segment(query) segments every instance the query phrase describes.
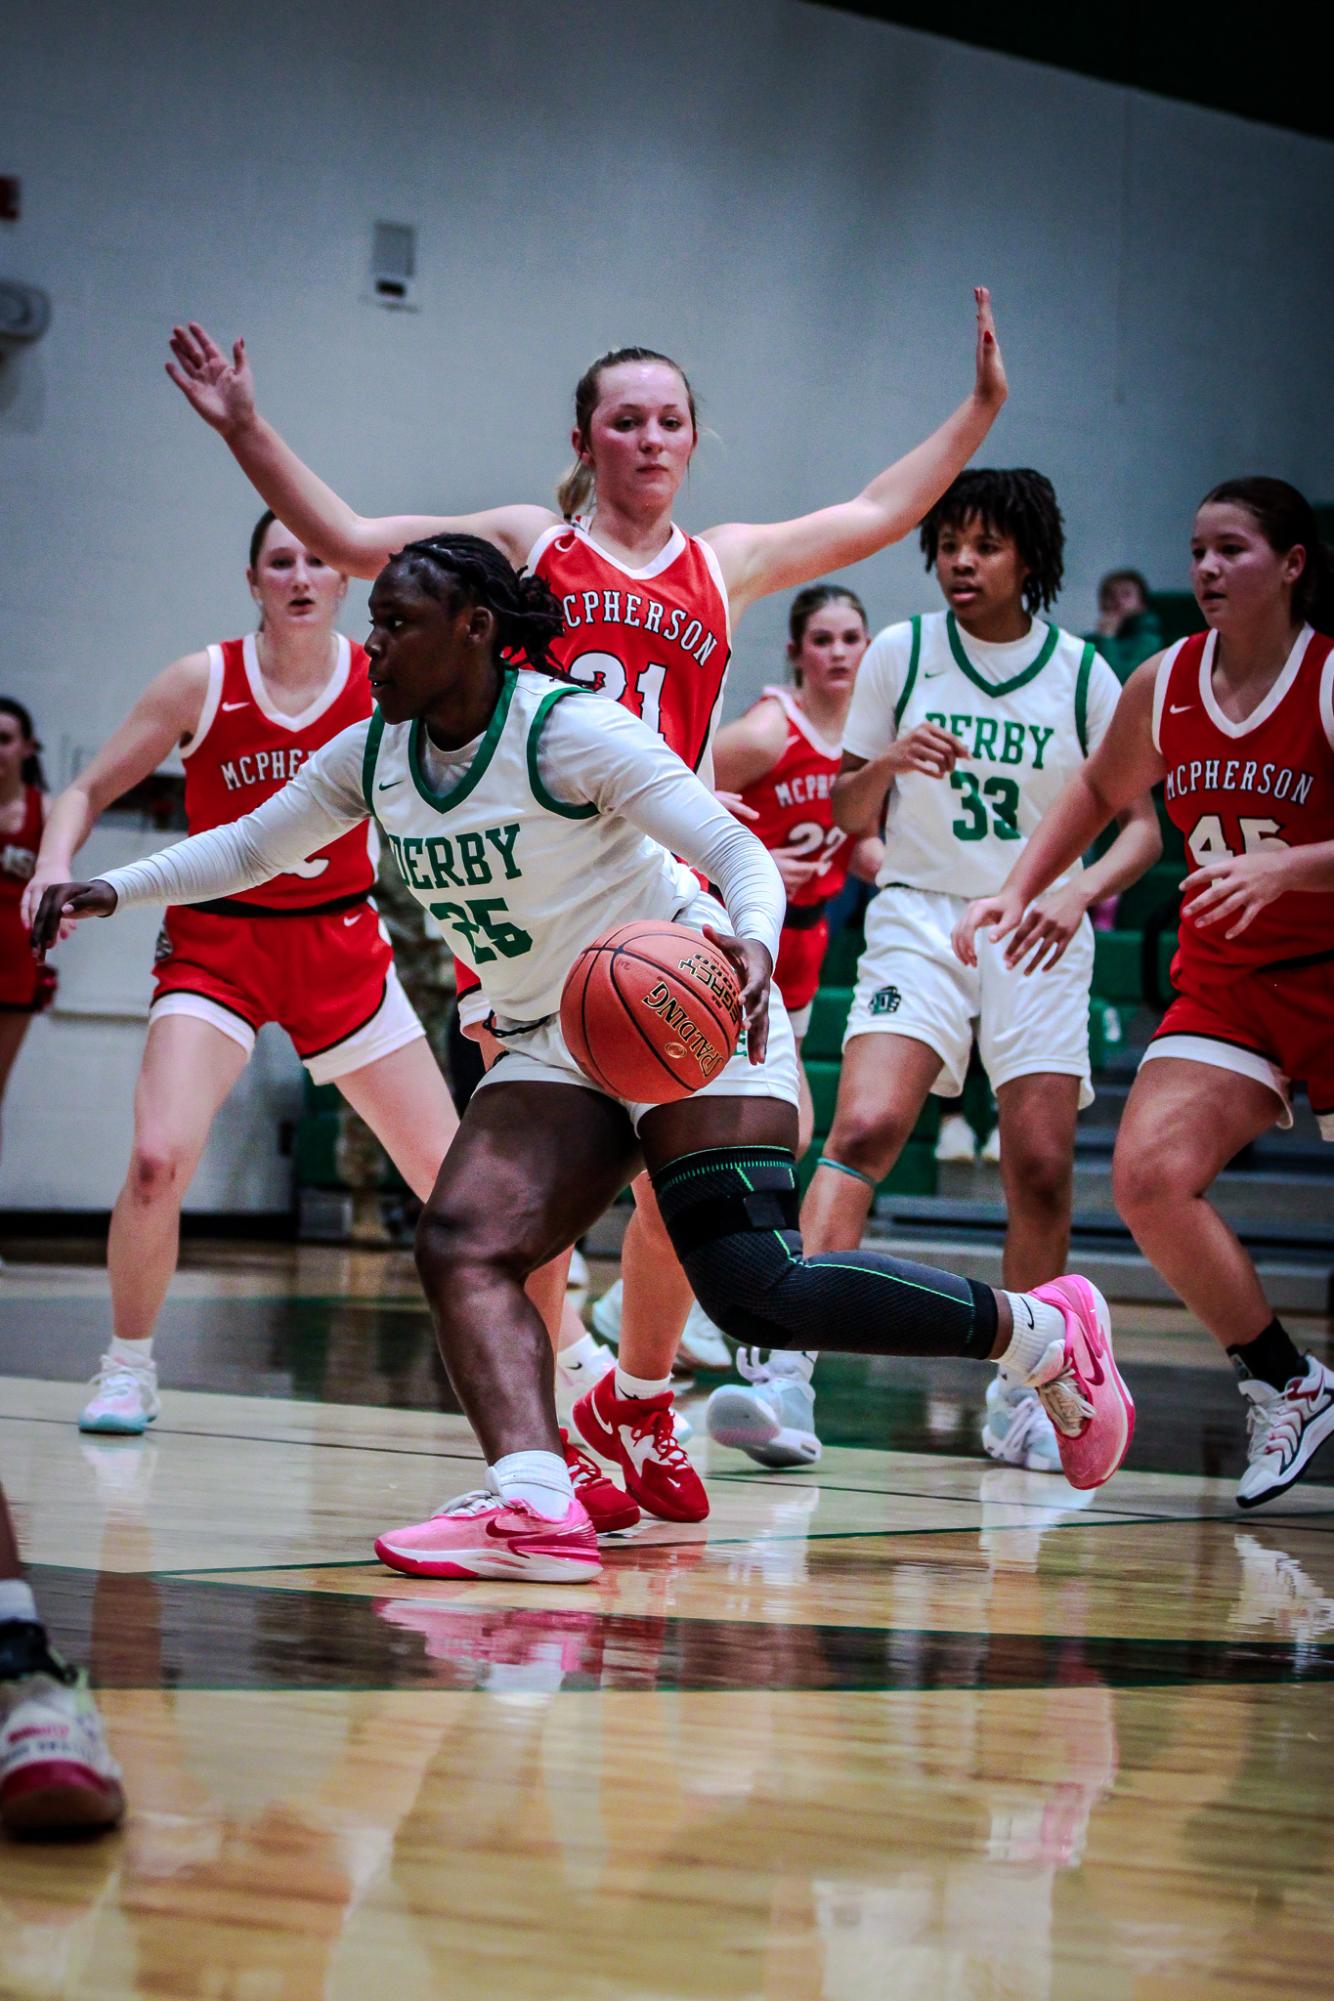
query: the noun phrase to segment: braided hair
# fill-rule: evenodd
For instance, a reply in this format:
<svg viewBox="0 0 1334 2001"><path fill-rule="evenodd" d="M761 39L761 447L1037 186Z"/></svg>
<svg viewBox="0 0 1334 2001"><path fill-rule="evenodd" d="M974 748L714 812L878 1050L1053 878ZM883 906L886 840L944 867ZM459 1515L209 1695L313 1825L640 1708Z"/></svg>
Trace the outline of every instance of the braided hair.
<svg viewBox="0 0 1334 2001"><path fill-rule="evenodd" d="M441 603L469 602L490 610L497 621L499 655L510 664L523 663L564 680L569 678L549 657L549 647L565 628L559 603L545 582L526 570L516 571L499 548L487 540L467 534L446 534L412 542L390 559L393 564L407 564L421 588Z"/></svg>
<svg viewBox="0 0 1334 2001"><path fill-rule="evenodd" d="M920 540L928 571L936 565L940 533L943 528L962 528L971 518L978 518L998 533L1013 537L1028 573L1023 588L1023 605L1030 614L1051 608L1059 592L1063 576L1064 524L1051 481L1031 468L967 470L956 479L926 515L920 526Z"/></svg>

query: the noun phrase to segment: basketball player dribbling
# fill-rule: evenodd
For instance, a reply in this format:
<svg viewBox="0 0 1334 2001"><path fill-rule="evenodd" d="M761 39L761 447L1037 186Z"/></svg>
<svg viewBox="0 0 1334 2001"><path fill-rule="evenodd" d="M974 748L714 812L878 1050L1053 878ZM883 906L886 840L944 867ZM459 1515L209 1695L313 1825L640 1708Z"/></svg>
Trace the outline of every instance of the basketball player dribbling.
<svg viewBox="0 0 1334 2001"><path fill-rule="evenodd" d="M1334 1140L1334 639L1334 579L1312 507L1296 489L1277 479L1252 477L1226 481L1207 494L1196 515L1191 544L1191 581L1208 629L1153 655L1128 680L1105 739L1051 807L998 894L973 904L958 928L957 945L967 963L984 926L1014 967L1041 965L1053 937L1040 897L1129 799L1158 782L1195 870L1185 881L1171 1002L1145 1054L1118 1130L1113 1169L1116 1204L1144 1254L1234 1361L1248 1417L1247 1465L1236 1494L1246 1509L1284 1493L1334 1431L1334 1370L1297 1348L1269 1305L1250 1256L1206 1193L1240 1150L1272 1126L1290 1126L1292 1081L1303 1080L1324 1139Z"/></svg>
<svg viewBox="0 0 1334 2001"><path fill-rule="evenodd" d="M926 515L919 536L927 566L935 571L947 606L878 633L862 663L845 730L843 768L834 788L833 815L847 829L884 825L885 848L848 1019L833 1127L803 1203L803 1229L813 1248L829 1252L859 1243L876 1187L897 1160L929 1094L958 1098L975 1038L998 1105L1006 1224L1001 1270L1006 1286L1027 1289L1062 1273L1069 1253L1076 1113L1092 1100L1088 1027L1094 944L1087 912L1095 901L1134 882L1162 852L1149 791L1126 803L1116 840L1093 867L1073 870L1048 899L1051 973L1035 985L986 946L979 967L961 967L950 934L969 900L998 886L1049 803L1106 732L1120 689L1095 647L1046 619L1063 579L1064 531L1055 491L1042 474L1022 469L968 469ZM1060 1472L1058 1442L1037 1398L1002 1372L989 1387L981 1442L991 1456L1027 1469ZM810 1464L813 1422L789 1462Z"/></svg>
<svg viewBox="0 0 1334 2001"><path fill-rule="evenodd" d="M974 388L938 430L846 502L783 523L722 525L687 537L671 515L698 440L694 394L679 365L650 349L622 348L601 357L581 378L575 395L574 464L558 491L559 513L538 505L503 506L456 518L359 516L308 470L256 410L250 369L240 341L228 359L198 325L174 330L169 372L201 417L218 431L266 502L341 570L373 577L391 552L414 538L458 531L477 533L547 582L562 605L565 627L551 654L562 670L641 718L710 783L710 741L720 710L733 625L754 600L867 557L908 533L985 438L1005 398L1005 380L987 292L978 289ZM644 1508L667 1519L700 1520L708 1513L708 1496L675 1435L670 1374L691 1296L643 1176L624 1251L626 1290L618 1366L574 1404L574 1422L586 1440L619 1467L629 1493ZM478 1017L496 1004L490 967L465 937L459 956L484 976ZM564 1293L564 1267L553 1271L546 1319L554 1334Z"/></svg>
<svg viewBox="0 0 1334 2001"><path fill-rule="evenodd" d="M1066 1472L1076 1486L1100 1485L1117 1468L1129 1442L1134 1410L1113 1363L1105 1301L1078 1277L1016 1296L870 1253L806 1260L797 1224L795 1047L785 1009L768 993L786 899L767 852L642 720L544 672L562 612L542 580L518 575L492 542L454 534L413 543L388 564L372 588L369 651L376 715L343 731L258 810L94 882L48 885L33 930L39 953L55 941L63 919L111 914L120 903L191 902L244 893L375 816L411 889L458 946L486 944L493 1022L507 1049L476 1089L418 1225L417 1259L452 1384L486 1454L487 1485L376 1541L384 1562L412 1574L582 1583L600 1568L596 1535L572 1485L555 1413L551 1341L523 1283L592 1224L642 1160L693 1293L723 1331L755 1345L1003 1358L1037 1388L1061 1434ZM621 923L659 918L705 933L734 969L748 1042L694 1096L669 1104L623 1102L591 1083L568 1053L558 1012L566 973L591 938ZM655 1425L650 1412L631 1438L648 1447Z"/></svg>
<svg viewBox="0 0 1334 2001"><path fill-rule="evenodd" d="M80 1420L81 1430L139 1435L160 1413L153 1336L178 1257L180 1208L218 1112L249 1061L258 1029L269 1020L283 1025L314 1082L333 1082L375 1133L413 1191L425 1198L458 1123L449 1092L400 983L371 896L374 871L365 828L295 859L255 897L167 913L158 947L148 1035L135 1092L135 1133L128 1175L113 1210L107 1251L114 1331ZM261 616L258 632L185 655L161 672L81 776L52 804L25 907L30 922L45 884L65 878L100 813L180 747L186 773L186 814L192 832L233 820L273 793L322 745L371 712L365 653L335 630L347 581L267 513L254 528L246 577Z"/></svg>

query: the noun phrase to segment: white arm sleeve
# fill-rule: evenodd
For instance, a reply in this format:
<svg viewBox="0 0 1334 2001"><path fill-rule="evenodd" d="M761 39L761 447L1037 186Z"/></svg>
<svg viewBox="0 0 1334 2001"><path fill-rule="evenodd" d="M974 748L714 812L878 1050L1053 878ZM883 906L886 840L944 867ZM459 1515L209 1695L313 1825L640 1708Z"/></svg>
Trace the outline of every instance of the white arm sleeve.
<svg viewBox="0 0 1334 2001"><path fill-rule="evenodd" d="M240 893L291 869L368 817L360 784L369 723L359 723L342 732L315 754L291 781L252 812L231 823L202 832L141 861L111 870L102 878L116 891L118 907L157 903L187 904Z"/></svg>
<svg viewBox="0 0 1334 2001"><path fill-rule="evenodd" d="M883 629L869 645L860 665L843 734L843 751L869 762L887 750L897 737L896 709L903 686L911 650L911 625L906 622Z"/></svg>
<svg viewBox="0 0 1334 2001"><path fill-rule="evenodd" d="M622 817L719 887L736 935L761 941L775 961L787 898L778 870L760 842L724 808L659 736L625 709L601 697L576 695L555 704L540 739L541 776L547 789L566 804L594 803L601 812Z"/></svg>

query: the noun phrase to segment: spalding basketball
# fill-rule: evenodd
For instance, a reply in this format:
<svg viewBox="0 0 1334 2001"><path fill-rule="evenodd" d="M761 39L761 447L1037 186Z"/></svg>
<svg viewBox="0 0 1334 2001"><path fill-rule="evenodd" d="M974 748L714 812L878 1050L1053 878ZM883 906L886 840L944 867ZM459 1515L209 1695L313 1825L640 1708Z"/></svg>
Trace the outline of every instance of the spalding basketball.
<svg viewBox="0 0 1334 2001"><path fill-rule="evenodd" d="M645 920L624 924L593 941L579 954L564 983L560 1015L565 1044L589 1080L615 1097L638 1103L667 1103L687 1097L719 1074L735 1052L742 1026L737 977L727 958L696 931L665 921Z"/></svg>

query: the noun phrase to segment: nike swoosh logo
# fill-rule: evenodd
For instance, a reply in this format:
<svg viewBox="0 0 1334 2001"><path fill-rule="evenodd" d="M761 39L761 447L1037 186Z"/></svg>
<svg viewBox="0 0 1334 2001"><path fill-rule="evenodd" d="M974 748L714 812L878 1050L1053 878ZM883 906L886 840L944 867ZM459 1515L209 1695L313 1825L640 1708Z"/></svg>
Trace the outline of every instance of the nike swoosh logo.
<svg viewBox="0 0 1334 2001"><path fill-rule="evenodd" d="M929 670L924 672L923 679L939 678L947 671L943 669L938 670Z"/></svg>
<svg viewBox="0 0 1334 2001"><path fill-rule="evenodd" d="M1191 704L1183 705L1169 705L1169 713L1174 715L1188 712L1193 705Z"/></svg>
<svg viewBox="0 0 1334 2001"><path fill-rule="evenodd" d="M1032 1313L1031 1308L1027 1299L1021 1296L1020 1301L1024 1308L1025 1313L1027 1317L1028 1325L1032 1329L1035 1325L1035 1318Z"/></svg>
<svg viewBox="0 0 1334 2001"><path fill-rule="evenodd" d="M343 917L343 923L344 927L352 925L359 921L364 912L359 911Z"/></svg>
<svg viewBox="0 0 1334 2001"><path fill-rule="evenodd" d="M224 702L220 705L223 712L230 712L242 709L249 705L244 701L238 702Z"/></svg>
<svg viewBox="0 0 1334 2001"><path fill-rule="evenodd" d="M1083 1336L1084 1364L1081 1368L1081 1372L1089 1383L1095 1386L1101 1386L1106 1378L1100 1358L1090 1341Z"/></svg>
<svg viewBox="0 0 1334 2001"><path fill-rule="evenodd" d="M639 1435L633 1427L623 1424L618 1427L619 1436L624 1449L633 1462L637 1472L642 1472L645 1464L653 1455L656 1441L652 1431Z"/></svg>
<svg viewBox="0 0 1334 2001"><path fill-rule="evenodd" d="M487 1521L485 1531L487 1539L499 1541L509 1547L519 1547L531 1543L548 1543L553 1539L575 1539L580 1533L582 1524L572 1525L555 1521L545 1522L529 1531L499 1528L494 1517Z"/></svg>
<svg viewBox="0 0 1334 2001"><path fill-rule="evenodd" d="M391 781L380 781L376 788L380 790L390 789L404 782L402 778Z"/></svg>

